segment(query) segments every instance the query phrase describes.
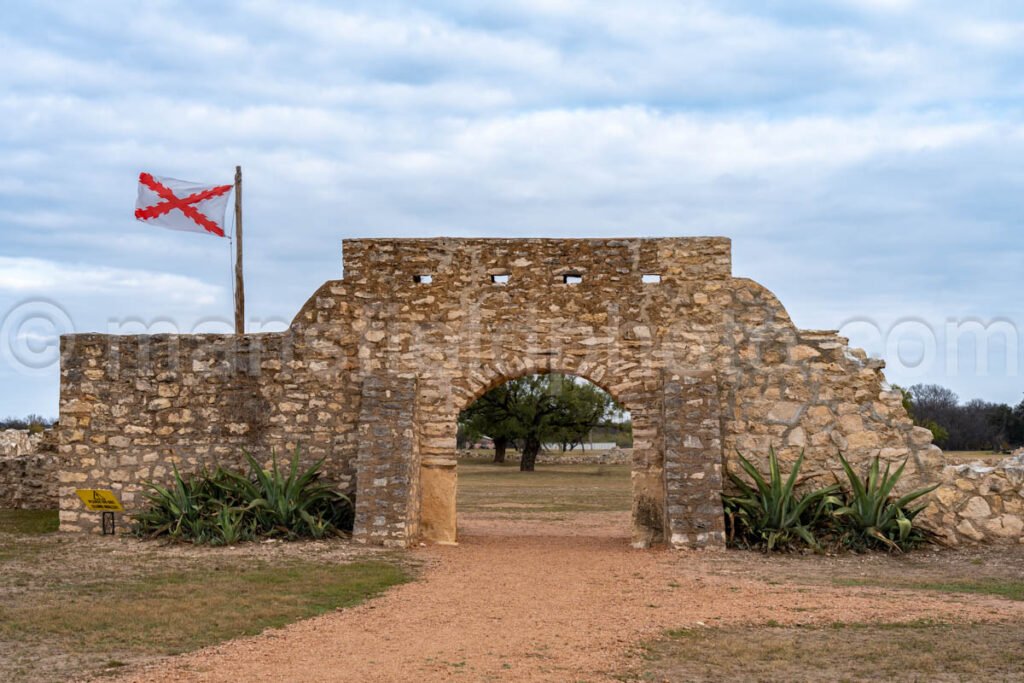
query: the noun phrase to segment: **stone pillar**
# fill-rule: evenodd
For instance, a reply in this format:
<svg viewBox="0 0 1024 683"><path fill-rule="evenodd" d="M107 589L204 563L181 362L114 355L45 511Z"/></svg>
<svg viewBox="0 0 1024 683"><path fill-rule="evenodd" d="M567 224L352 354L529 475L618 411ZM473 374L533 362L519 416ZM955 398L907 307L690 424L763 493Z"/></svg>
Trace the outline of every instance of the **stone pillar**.
<svg viewBox="0 0 1024 683"><path fill-rule="evenodd" d="M412 472L419 466L415 422L416 379L380 370L363 377L358 428L359 440L356 464L356 502L354 538L357 542L378 545L403 547L408 545L415 530L417 511L413 509L414 491Z"/></svg>
<svg viewBox="0 0 1024 683"><path fill-rule="evenodd" d="M455 544L457 539L456 532L456 507L457 481L456 462L455 458L424 457L420 470L421 508L421 523L420 532L423 540L440 544Z"/></svg>
<svg viewBox="0 0 1024 683"><path fill-rule="evenodd" d="M725 546L724 516L721 499L722 487L722 448L718 388L713 373L707 372L667 376L664 388L664 467L666 494L666 518L669 541L673 547Z"/></svg>

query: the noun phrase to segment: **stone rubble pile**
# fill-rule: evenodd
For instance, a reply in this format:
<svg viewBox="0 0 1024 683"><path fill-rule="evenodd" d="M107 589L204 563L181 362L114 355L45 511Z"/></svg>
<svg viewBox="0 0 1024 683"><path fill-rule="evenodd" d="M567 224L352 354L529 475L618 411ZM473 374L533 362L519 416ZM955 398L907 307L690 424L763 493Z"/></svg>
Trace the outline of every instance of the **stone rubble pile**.
<svg viewBox="0 0 1024 683"><path fill-rule="evenodd" d="M1010 543L1024 543L1024 448L993 466L978 461L971 463L944 467L941 474L942 483L932 496L940 505L936 528L946 530L953 529L963 539L975 542ZM956 541L955 536L947 531L944 535L951 543Z"/></svg>

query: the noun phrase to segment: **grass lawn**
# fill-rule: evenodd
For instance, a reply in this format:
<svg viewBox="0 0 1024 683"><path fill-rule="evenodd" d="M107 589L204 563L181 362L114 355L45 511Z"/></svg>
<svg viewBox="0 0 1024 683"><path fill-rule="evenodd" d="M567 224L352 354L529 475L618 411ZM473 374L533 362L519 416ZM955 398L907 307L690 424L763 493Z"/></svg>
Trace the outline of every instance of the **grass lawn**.
<svg viewBox="0 0 1024 683"><path fill-rule="evenodd" d="M0 533L27 534L38 534L56 532L59 526L58 510L0 510Z"/></svg>
<svg viewBox="0 0 1024 683"><path fill-rule="evenodd" d="M361 557L345 542L249 544L225 549L161 546L152 542L49 533L53 514L8 514L0 515L0 678L9 681L58 681L74 676L90 676L158 656L180 653L359 603L411 577L393 554L366 553Z"/></svg>
<svg viewBox="0 0 1024 683"><path fill-rule="evenodd" d="M904 589L988 595L993 595L1013 600L1024 600L1024 580L990 578L972 579L932 580L878 579L834 578L833 583L840 586L873 586Z"/></svg>
<svg viewBox="0 0 1024 683"><path fill-rule="evenodd" d="M1024 624L940 624L925 622L913 622L905 624L835 624L823 627L789 627L773 626L687 629L667 632L663 638L644 646L641 653L643 664L640 669L622 676L623 681L683 681L704 682L731 680L770 681L999 681L1022 680L1024 664L1020 648L1024 638Z"/></svg>
<svg viewBox="0 0 1024 683"><path fill-rule="evenodd" d="M538 464L535 472L519 472L517 463L494 464L463 460L458 464L458 512L536 513L541 512L596 512L629 510L631 505L630 465L572 465Z"/></svg>

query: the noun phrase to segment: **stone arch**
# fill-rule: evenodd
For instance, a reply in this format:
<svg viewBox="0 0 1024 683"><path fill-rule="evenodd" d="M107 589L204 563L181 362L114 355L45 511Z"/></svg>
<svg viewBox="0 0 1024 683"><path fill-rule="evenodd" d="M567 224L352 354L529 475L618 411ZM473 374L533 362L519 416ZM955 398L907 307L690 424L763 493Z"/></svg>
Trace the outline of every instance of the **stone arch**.
<svg viewBox="0 0 1024 683"><path fill-rule="evenodd" d="M633 490L632 521L632 542L641 548L665 540L664 494L656 484L652 489L647 483L651 479L660 484L663 459L659 447L663 441L658 435L661 409L659 393L651 390L626 390L611 381L615 375L604 366L593 363L579 363L572 359L552 359L540 366L521 362L488 363L452 387L454 401L442 410L434 410L428 401L419 396L417 414L420 427L432 434L443 432L451 436L452 443L445 454L421 447L419 532L426 540L442 543L455 543L457 531L457 512L456 508L457 478L454 438L458 414L492 389L512 380L531 375L558 373L583 378L608 393L619 406L630 412L633 421L634 441L631 483Z"/></svg>

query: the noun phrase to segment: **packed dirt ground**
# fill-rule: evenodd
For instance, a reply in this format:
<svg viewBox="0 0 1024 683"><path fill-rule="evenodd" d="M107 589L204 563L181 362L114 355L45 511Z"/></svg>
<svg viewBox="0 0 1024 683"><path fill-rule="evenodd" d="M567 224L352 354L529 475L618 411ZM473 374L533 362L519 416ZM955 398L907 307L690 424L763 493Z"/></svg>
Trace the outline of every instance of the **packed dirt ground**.
<svg viewBox="0 0 1024 683"><path fill-rule="evenodd" d="M420 549L414 553L430 564L419 581L393 589L380 599L343 612L314 619L256 638L238 641L169 661L128 678L136 681L339 680L391 681L420 680L597 681L647 677L673 652L663 647L658 661L649 658L663 636L685 630L754 629L745 638L748 656L758 667L732 673L733 679L782 680L819 675L816 662L795 662L800 671L776 667L775 678L766 678L760 654L751 657L780 626L805 628L838 624L928 627L937 623L965 625L988 624L1005 636L1001 646L1021 643L1024 603L986 595L843 584L846 580L896 583L976 578L975 568L998 581L1009 575L1021 581L1020 564L994 556L977 566L977 554L919 558L791 558L780 567L750 553L652 552L630 550L622 533L627 517L621 513L591 513L566 533L565 523L479 517L466 521L461 547ZM700 649L701 661L714 660L726 652L712 647ZM1006 672L1024 676L1020 660ZM667 680L686 680L666 666ZM868 667L863 673L874 680L878 670Z"/></svg>
<svg viewBox="0 0 1024 683"><path fill-rule="evenodd" d="M926 549L904 555L767 555L738 551L639 551L628 546L628 467L545 468L532 475L486 465L460 466L460 546L422 547L396 554L358 549L344 542L312 544L254 544L228 549L169 548L135 541L33 536L31 557L17 559L3 549L24 543L0 534L0 568L4 603L32 600L55 588L33 588L43 577L83 571L73 561L79 554L111 557L91 570L130 565L132 572L153 571L153 566L199 569L215 562L234 572L250 561L270 566L304 561L299 570L372 561L396 564L417 578L364 603L181 655L160 658L160 652L118 652L119 666L102 669L62 661L56 644L29 677L0 664L0 675L17 680L65 679L72 671L129 681L349 680L396 681L823 680L1024 680L1024 548L940 551ZM201 609L207 593L201 589L182 606L181 629L189 629L188 612ZM18 648L19 634L5 633L6 653ZM265 597L283 589L274 582L261 586Z"/></svg>

